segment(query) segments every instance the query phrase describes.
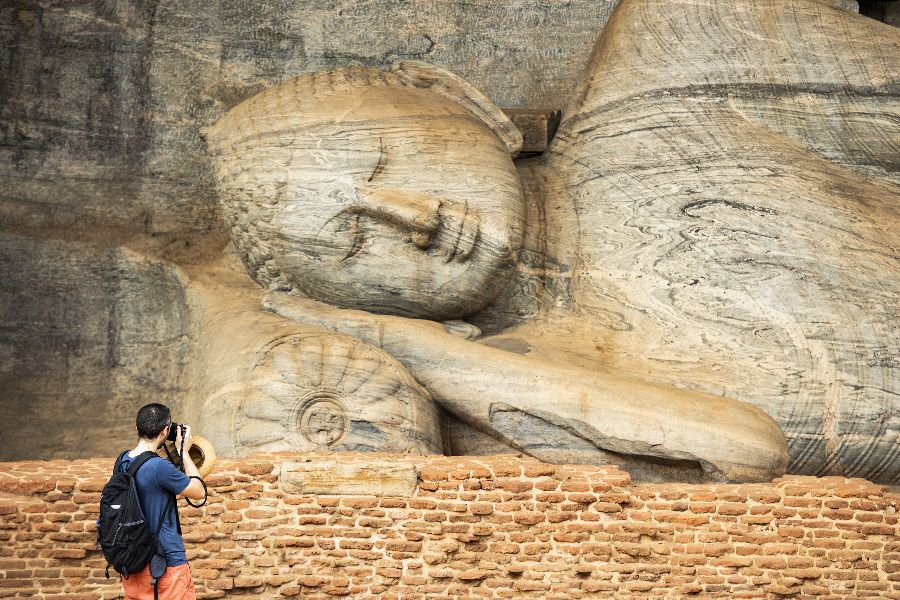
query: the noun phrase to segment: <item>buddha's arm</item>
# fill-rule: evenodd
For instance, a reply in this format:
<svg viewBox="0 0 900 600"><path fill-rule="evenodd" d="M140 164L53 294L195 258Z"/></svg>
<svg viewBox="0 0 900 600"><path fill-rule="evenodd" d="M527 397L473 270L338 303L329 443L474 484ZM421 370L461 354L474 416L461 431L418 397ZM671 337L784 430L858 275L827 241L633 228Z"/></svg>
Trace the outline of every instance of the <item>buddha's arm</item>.
<svg viewBox="0 0 900 600"><path fill-rule="evenodd" d="M542 434L534 429L534 423L543 423L547 429L591 443L608 455L625 457L632 461L687 461L701 466L707 478L734 481L767 479L783 474L787 458L786 441L778 425L762 411L736 400L671 387L661 386L604 372L552 366L530 358L478 344L451 334L439 323L371 314L361 311L340 309L291 295L274 292L265 296L264 307L288 318L347 334L381 347L402 362L445 408L475 427L505 438L511 443L541 458L542 451L525 438ZM524 414L527 419L509 420L510 413ZM531 426L518 428L508 424L527 422Z"/></svg>

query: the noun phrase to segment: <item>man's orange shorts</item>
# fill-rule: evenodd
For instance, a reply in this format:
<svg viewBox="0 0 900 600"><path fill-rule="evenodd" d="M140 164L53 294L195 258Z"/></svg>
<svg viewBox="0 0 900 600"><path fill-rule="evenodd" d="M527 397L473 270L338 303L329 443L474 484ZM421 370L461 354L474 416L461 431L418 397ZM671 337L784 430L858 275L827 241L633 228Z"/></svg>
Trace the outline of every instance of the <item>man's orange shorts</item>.
<svg viewBox="0 0 900 600"><path fill-rule="evenodd" d="M191 571L188 562L174 567L168 567L164 575L158 581L158 600L196 600L196 594ZM122 577L122 582L126 600L153 600L154 592L148 565L141 572L130 575L127 579Z"/></svg>

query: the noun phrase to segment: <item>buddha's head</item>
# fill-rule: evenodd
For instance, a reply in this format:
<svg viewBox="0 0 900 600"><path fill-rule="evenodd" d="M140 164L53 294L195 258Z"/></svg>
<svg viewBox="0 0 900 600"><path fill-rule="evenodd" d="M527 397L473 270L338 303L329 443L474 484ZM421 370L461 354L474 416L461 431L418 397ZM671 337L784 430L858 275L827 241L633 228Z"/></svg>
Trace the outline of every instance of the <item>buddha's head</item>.
<svg viewBox="0 0 900 600"><path fill-rule="evenodd" d="M252 276L264 287L293 290L331 304L378 312L436 319L457 318L476 312L496 297L514 268L525 224L521 188L511 157L521 143L521 135L501 112L467 83L445 71L418 63L400 63L390 72L364 68L348 68L304 75L269 89L235 107L204 133L213 156L222 207L241 257Z"/></svg>

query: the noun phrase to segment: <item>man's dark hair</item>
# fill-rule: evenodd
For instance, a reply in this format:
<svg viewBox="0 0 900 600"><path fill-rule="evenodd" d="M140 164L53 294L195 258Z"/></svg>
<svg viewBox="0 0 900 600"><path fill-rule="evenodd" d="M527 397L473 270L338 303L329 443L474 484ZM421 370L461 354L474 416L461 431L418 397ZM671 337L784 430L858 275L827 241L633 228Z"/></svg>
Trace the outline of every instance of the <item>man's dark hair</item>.
<svg viewBox="0 0 900 600"><path fill-rule="evenodd" d="M164 428L171 423L171 414L169 408L164 405L157 403L152 403L144 406L139 410L136 419L137 432L140 438L145 439L155 439Z"/></svg>

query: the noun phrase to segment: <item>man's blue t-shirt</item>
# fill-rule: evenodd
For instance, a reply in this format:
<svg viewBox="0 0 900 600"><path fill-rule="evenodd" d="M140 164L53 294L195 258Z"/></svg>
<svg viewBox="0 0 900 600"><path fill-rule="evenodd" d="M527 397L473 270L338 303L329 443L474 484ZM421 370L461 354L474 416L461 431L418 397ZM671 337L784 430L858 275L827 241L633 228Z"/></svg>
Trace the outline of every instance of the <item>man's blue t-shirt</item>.
<svg viewBox="0 0 900 600"><path fill-rule="evenodd" d="M189 485L190 479L170 462L160 457L155 457L147 461L137 472L136 483L141 507L151 532L155 532L159 524L160 518L167 501L171 500L170 505L159 534L159 540L166 554L167 566L176 566L187 562L183 540L177 530L175 498L171 494L179 494ZM126 470L135 457L125 453L122 462L122 470Z"/></svg>

